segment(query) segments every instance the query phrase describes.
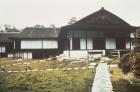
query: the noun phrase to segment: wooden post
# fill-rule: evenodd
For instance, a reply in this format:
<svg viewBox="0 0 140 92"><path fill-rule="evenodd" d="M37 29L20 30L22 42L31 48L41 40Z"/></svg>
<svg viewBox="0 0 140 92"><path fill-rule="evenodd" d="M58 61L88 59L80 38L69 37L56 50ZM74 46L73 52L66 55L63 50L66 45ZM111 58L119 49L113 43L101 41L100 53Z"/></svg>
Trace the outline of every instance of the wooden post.
<svg viewBox="0 0 140 92"><path fill-rule="evenodd" d="M71 36L70 41L70 50L72 50L72 44L73 46L72 41L73 43L72 39L73 40Z"/></svg>
<svg viewBox="0 0 140 92"><path fill-rule="evenodd" d="M129 42L130 40L130 50L132 50L132 38L130 38Z"/></svg>
<svg viewBox="0 0 140 92"><path fill-rule="evenodd" d="M86 33L86 51L87 49L87 31Z"/></svg>
<svg viewBox="0 0 140 92"><path fill-rule="evenodd" d="M120 50L118 50L118 58L120 58Z"/></svg>

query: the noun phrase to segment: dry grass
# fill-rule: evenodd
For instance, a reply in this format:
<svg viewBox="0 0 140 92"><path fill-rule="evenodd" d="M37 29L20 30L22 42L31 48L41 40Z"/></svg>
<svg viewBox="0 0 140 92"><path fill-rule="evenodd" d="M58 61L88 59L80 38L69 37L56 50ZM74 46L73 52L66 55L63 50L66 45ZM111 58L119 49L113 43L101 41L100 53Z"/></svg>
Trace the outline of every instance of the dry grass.
<svg viewBox="0 0 140 92"><path fill-rule="evenodd" d="M122 75L121 69L117 68L111 68L110 71L111 73L112 71L111 76L112 81L116 81L122 79L123 77L123 73Z"/></svg>
<svg viewBox="0 0 140 92"><path fill-rule="evenodd" d="M92 83L94 78L95 71L92 72L92 69L86 69L82 70L81 68L81 70L63 71L44 72L36 72L18 73L0 73L0 92L91 92Z"/></svg>
<svg viewBox="0 0 140 92"><path fill-rule="evenodd" d="M121 71L121 69L117 68L111 68L110 70L112 73L111 79L112 81L114 92L140 92L140 80L135 78L132 74L124 75Z"/></svg>

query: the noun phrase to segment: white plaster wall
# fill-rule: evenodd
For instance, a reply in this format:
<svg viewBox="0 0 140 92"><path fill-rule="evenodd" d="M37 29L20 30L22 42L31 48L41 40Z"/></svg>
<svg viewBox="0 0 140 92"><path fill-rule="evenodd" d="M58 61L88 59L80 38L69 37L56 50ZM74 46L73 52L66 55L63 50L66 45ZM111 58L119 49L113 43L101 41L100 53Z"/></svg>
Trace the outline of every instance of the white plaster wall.
<svg viewBox="0 0 140 92"><path fill-rule="evenodd" d="M67 51L63 51L63 53L65 57L69 57L69 52L71 51L65 50Z"/></svg>
<svg viewBox="0 0 140 92"><path fill-rule="evenodd" d="M80 49L86 49L86 39L85 38L81 38L80 41Z"/></svg>
<svg viewBox="0 0 140 92"><path fill-rule="evenodd" d="M42 48L42 41L38 40L34 40L36 41L31 41L31 48L35 49L39 49Z"/></svg>
<svg viewBox="0 0 140 92"><path fill-rule="evenodd" d="M87 49L93 49L93 40L90 38L88 38L87 41Z"/></svg>
<svg viewBox="0 0 140 92"><path fill-rule="evenodd" d="M126 49L130 49L130 41L126 41Z"/></svg>
<svg viewBox="0 0 140 92"><path fill-rule="evenodd" d="M40 40L21 40L21 49L41 49L42 47L42 41Z"/></svg>
<svg viewBox="0 0 140 92"><path fill-rule="evenodd" d="M55 40L43 40L43 48L48 49L57 49L58 47L58 42Z"/></svg>
<svg viewBox="0 0 140 92"><path fill-rule="evenodd" d="M13 58L13 54L11 53L9 53L8 56L8 58Z"/></svg>
<svg viewBox="0 0 140 92"><path fill-rule="evenodd" d="M27 59L27 52L24 52L23 55L23 59Z"/></svg>
<svg viewBox="0 0 140 92"><path fill-rule="evenodd" d="M106 49L116 49L116 42L114 38L107 38L106 41Z"/></svg>
<svg viewBox="0 0 140 92"><path fill-rule="evenodd" d="M89 56L90 57L94 58L98 58L104 56L105 56L105 50L88 50ZM98 52L98 54L95 54L95 52Z"/></svg>
<svg viewBox="0 0 140 92"><path fill-rule="evenodd" d="M82 51L78 50L68 51L69 50L63 52L63 54L67 57L69 57L69 53L70 55L70 57L74 58L83 58L88 56L88 51L86 50Z"/></svg>
<svg viewBox="0 0 140 92"><path fill-rule="evenodd" d="M25 59L32 59L32 52L23 52L22 58Z"/></svg>
<svg viewBox="0 0 140 92"><path fill-rule="evenodd" d="M43 43L42 40L21 40L21 49L57 49L58 48L58 44L57 40L43 40ZM43 45L43 46L42 47L42 45Z"/></svg>
<svg viewBox="0 0 140 92"><path fill-rule="evenodd" d="M134 38L134 33L131 33L130 36L130 38Z"/></svg>
<svg viewBox="0 0 140 92"><path fill-rule="evenodd" d="M6 47L4 46L0 46L0 53L5 53L6 49Z"/></svg>
<svg viewBox="0 0 140 92"><path fill-rule="evenodd" d="M28 52L28 59L32 59L32 52Z"/></svg>

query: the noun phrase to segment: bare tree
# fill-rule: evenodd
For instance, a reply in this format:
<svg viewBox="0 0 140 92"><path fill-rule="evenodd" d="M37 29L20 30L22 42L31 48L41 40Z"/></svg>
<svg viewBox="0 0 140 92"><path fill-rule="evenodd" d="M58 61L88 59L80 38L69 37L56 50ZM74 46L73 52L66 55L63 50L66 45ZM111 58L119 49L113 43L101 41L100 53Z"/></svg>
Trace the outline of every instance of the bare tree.
<svg viewBox="0 0 140 92"><path fill-rule="evenodd" d="M76 22L76 17L72 17L68 22L69 26L70 25Z"/></svg>
<svg viewBox="0 0 140 92"><path fill-rule="evenodd" d="M7 32L19 32L19 30L14 26L7 24L5 24L4 27L4 31Z"/></svg>

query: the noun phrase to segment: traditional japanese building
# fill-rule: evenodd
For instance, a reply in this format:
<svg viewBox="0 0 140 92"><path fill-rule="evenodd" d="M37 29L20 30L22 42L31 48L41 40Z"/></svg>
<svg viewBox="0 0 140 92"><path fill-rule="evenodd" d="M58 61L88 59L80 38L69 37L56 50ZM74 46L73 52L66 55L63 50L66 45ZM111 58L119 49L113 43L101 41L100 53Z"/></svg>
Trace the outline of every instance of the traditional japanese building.
<svg viewBox="0 0 140 92"><path fill-rule="evenodd" d="M40 59L47 58L51 56L55 56L59 54L59 50L58 48L59 46L58 37L60 30L61 29L55 28L39 28L30 27L23 29L21 33L15 37L13 37L9 38L13 40L15 45L14 46L14 52L15 58L32 59L32 58L35 59Z"/></svg>
<svg viewBox="0 0 140 92"><path fill-rule="evenodd" d="M0 57L13 57L14 43L14 41L10 39L7 38L9 37L14 37L18 35L18 32L11 32L5 33L7 32L1 32L0 35Z"/></svg>
<svg viewBox="0 0 140 92"><path fill-rule="evenodd" d="M103 8L100 9L100 10L96 12L85 17L71 25L63 26L61 29L61 37L62 35L61 40L63 40L62 47L66 56L75 57L83 57L93 53L93 54L102 53L102 55L105 55L111 53L111 51L114 51L118 53L122 53L130 51L132 48L131 32L132 33L137 28L130 25L126 22L117 16L108 11Z"/></svg>

